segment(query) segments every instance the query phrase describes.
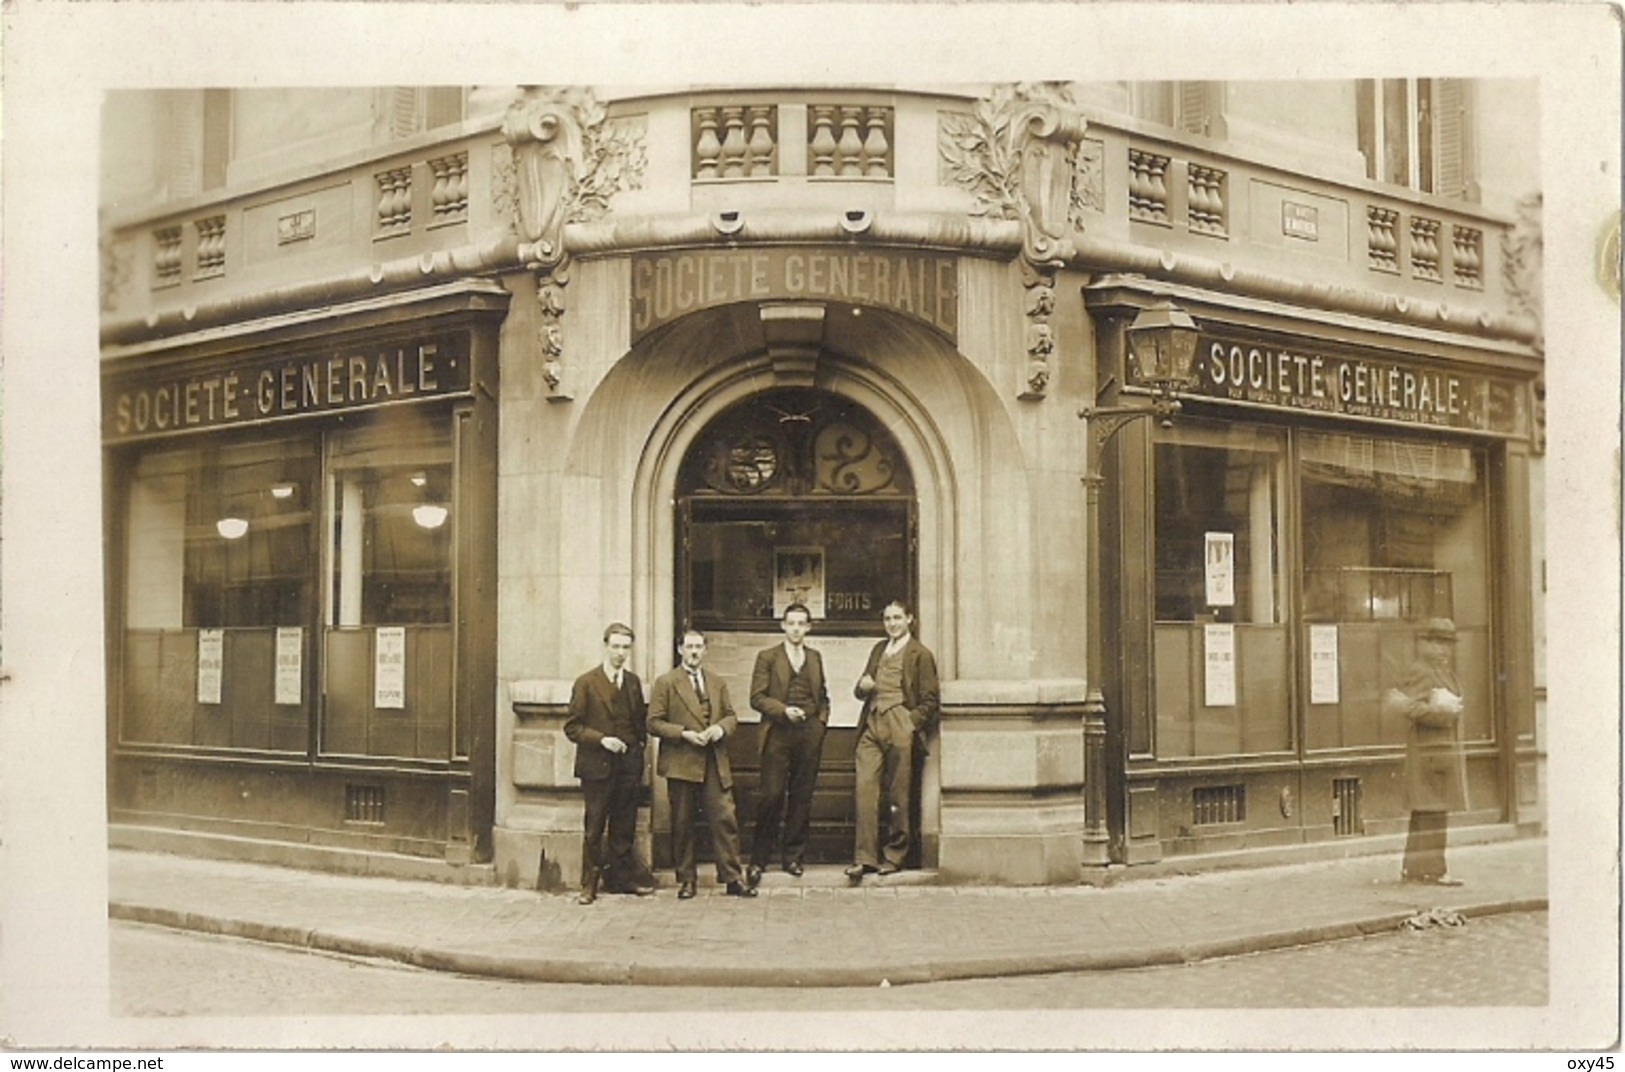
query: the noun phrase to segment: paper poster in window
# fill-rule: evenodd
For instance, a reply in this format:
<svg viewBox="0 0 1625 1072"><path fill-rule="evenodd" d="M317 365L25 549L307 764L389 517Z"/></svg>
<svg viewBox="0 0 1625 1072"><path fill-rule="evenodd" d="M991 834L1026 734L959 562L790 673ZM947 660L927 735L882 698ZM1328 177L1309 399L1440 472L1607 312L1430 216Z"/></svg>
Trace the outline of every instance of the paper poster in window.
<svg viewBox="0 0 1625 1072"><path fill-rule="evenodd" d="M375 694L374 707L381 709L404 709L405 664L406 644L404 627L381 627L376 630L375 679Z"/></svg>
<svg viewBox="0 0 1625 1072"><path fill-rule="evenodd" d="M281 627L276 630L275 641L275 703L279 705L299 705L302 700L302 653L303 631L301 627Z"/></svg>
<svg viewBox="0 0 1625 1072"><path fill-rule="evenodd" d="M1234 533L1206 532L1205 537L1205 580L1206 604L1215 607L1230 607L1235 605L1234 578Z"/></svg>
<svg viewBox="0 0 1625 1072"><path fill-rule="evenodd" d="M204 704L220 704L222 700L223 658L223 644L224 632L220 629L200 629L198 638L197 702Z"/></svg>
<svg viewBox="0 0 1625 1072"><path fill-rule="evenodd" d="M1340 702L1338 655L1338 627L1334 625L1310 625L1310 670L1311 674L1310 699L1311 704L1335 704Z"/></svg>
<svg viewBox="0 0 1625 1072"><path fill-rule="evenodd" d="M1204 626L1205 673L1204 678L1204 703L1210 707L1235 707L1237 687L1234 626L1229 624L1209 624Z"/></svg>
<svg viewBox="0 0 1625 1072"><path fill-rule="evenodd" d="M803 603L808 607L814 620L825 618L825 560L823 547L778 547L774 553L774 618L781 618L786 607L792 603Z"/></svg>

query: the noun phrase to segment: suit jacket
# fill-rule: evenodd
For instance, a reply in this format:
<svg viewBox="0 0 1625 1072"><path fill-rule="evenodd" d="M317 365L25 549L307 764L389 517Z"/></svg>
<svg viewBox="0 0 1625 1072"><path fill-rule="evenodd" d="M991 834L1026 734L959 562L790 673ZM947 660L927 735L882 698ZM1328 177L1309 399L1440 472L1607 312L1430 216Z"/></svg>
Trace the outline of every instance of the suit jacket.
<svg viewBox="0 0 1625 1072"><path fill-rule="evenodd" d="M752 673L750 701L752 708L762 714L764 723L761 739L763 746L774 727L790 725L786 712L786 701L793 672L784 644L779 643L758 653ZM830 704L821 656L817 650L803 646L806 657L803 667L809 689L815 698L808 711L808 717L827 723Z"/></svg>
<svg viewBox="0 0 1625 1072"><path fill-rule="evenodd" d="M708 720L686 670L680 666L656 678L648 711L648 729L660 742L656 769L660 776L681 781L701 782L705 780L706 752L715 751L722 786L733 786L727 741L737 727L737 717L730 700L726 682L702 669L706 690L710 698L710 716ZM703 748L681 738L683 730L703 731L711 725L722 725L724 738Z"/></svg>
<svg viewBox="0 0 1625 1072"><path fill-rule="evenodd" d="M915 638L911 637L902 651L902 692L915 732L922 731L938 716L940 690L937 668L932 652ZM876 643L870 654L864 673L873 679L889 641L884 639ZM858 725L860 735L874 706L874 693L866 694L855 686L853 695L865 701Z"/></svg>
<svg viewBox="0 0 1625 1072"><path fill-rule="evenodd" d="M603 737L614 735L612 709L616 687L600 665L578 677L573 686L564 730L566 737L577 745L574 773L578 779L593 780L608 778L612 773L613 756L601 747ZM624 667L622 672L636 733L632 739L626 740L629 750L642 748L646 740L646 709L641 680Z"/></svg>

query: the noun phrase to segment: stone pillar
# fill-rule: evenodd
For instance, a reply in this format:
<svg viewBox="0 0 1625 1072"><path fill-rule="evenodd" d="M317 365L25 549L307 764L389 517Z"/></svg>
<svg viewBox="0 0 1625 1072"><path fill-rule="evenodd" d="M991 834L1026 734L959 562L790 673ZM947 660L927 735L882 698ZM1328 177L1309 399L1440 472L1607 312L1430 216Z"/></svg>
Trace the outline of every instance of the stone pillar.
<svg viewBox="0 0 1625 1072"><path fill-rule="evenodd" d="M939 749L941 776L939 876L949 884L1058 885L1079 883L1083 874L1084 796L1084 706L1086 687L1082 678L1019 681L950 681L943 683Z"/></svg>
<svg viewBox="0 0 1625 1072"><path fill-rule="evenodd" d="M506 886L549 890L572 889L578 885L582 862L583 802L579 782L573 774L575 747L563 734L572 682L565 680L520 680L510 684L514 721L508 761L514 803L493 831L494 864L500 881ZM651 859L649 808L641 805L634 848L646 865Z"/></svg>

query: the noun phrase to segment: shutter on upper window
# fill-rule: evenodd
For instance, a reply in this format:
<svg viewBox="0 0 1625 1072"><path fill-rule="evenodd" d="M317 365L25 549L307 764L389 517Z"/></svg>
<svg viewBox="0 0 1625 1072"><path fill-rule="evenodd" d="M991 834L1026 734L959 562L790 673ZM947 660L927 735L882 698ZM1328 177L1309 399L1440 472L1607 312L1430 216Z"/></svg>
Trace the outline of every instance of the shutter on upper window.
<svg viewBox="0 0 1625 1072"><path fill-rule="evenodd" d="M389 128L392 138L402 138L410 136L421 129L418 111L418 90L414 87L392 87L389 98Z"/></svg>
<svg viewBox="0 0 1625 1072"><path fill-rule="evenodd" d="M1442 196L1476 200L1476 184L1472 157L1470 93L1467 82L1459 79L1441 79L1434 82L1435 112L1436 193Z"/></svg>
<svg viewBox="0 0 1625 1072"><path fill-rule="evenodd" d="M1215 86L1208 82L1180 82L1178 86L1179 116L1179 128L1186 132L1211 136L1215 110Z"/></svg>

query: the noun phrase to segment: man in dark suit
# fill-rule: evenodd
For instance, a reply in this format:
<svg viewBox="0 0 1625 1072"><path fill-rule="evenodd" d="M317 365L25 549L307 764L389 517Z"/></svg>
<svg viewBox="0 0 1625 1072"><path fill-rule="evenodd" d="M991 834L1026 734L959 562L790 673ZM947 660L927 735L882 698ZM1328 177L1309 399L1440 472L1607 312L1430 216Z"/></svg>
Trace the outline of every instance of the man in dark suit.
<svg viewBox="0 0 1625 1072"><path fill-rule="evenodd" d="M678 646L682 664L656 679L649 708L648 730L660 740L656 771L667 780L672 822L673 851L679 899L694 898L697 884L694 826L696 806L703 808L711 834L718 879L732 896L755 897L758 892L743 881L730 763L725 741L738 726L725 681L703 671L706 637L696 630L687 630Z"/></svg>
<svg viewBox="0 0 1625 1072"><path fill-rule="evenodd" d="M634 640L632 629L616 622L604 630L604 662L574 681L564 733L576 745L575 774L581 781L585 803L582 876L579 903L593 904L601 885L607 892L646 895L654 890L640 879L643 870L634 853L634 835L639 795L643 778L646 710L641 681L626 666Z"/></svg>
<svg viewBox="0 0 1625 1072"><path fill-rule="evenodd" d="M780 825L782 821L782 868L792 876L802 876L809 829L812 798L830 706L820 652L804 644L811 622L810 608L798 602L787 605L780 621L786 640L757 654L752 675L750 705L763 716L760 794L750 863L746 873L749 885L756 886L780 841Z"/></svg>
<svg viewBox="0 0 1625 1072"><path fill-rule="evenodd" d="M937 717L939 702L939 684L934 655L910 633L914 618L904 603L894 600L883 609L883 624L888 637L875 645L854 691L864 704L859 720L855 759L857 807L855 861L845 872L850 881L857 884L868 873L893 874L902 868L909 848L911 832L909 822L913 776L913 762L918 735ZM887 838L883 847L879 840L879 821L883 803L887 814Z"/></svg>

